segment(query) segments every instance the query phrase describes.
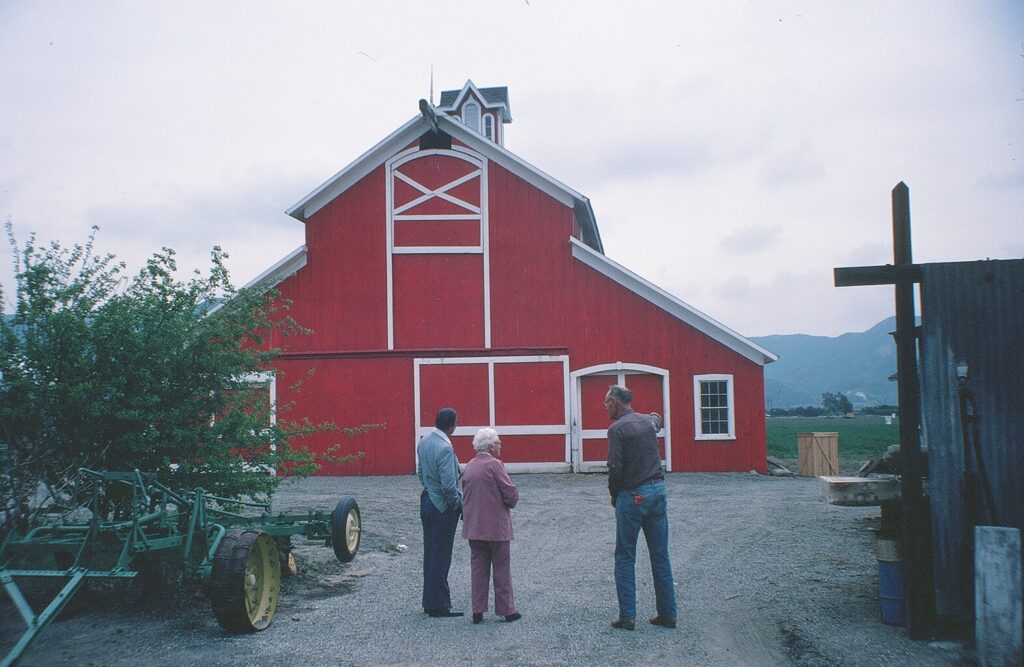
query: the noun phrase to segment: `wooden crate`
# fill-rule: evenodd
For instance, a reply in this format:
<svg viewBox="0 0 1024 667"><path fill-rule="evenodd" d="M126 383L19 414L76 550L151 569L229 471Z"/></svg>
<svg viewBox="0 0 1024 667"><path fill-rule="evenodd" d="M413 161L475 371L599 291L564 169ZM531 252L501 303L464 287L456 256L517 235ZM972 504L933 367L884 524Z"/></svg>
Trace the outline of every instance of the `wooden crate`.
<svg viewBox="0 0 1024 667"><path fill-rule="evenodd" d="M798 442L799 476L809 476L838 475L838 444L839 434L834 432L797 433Z"/></svg>

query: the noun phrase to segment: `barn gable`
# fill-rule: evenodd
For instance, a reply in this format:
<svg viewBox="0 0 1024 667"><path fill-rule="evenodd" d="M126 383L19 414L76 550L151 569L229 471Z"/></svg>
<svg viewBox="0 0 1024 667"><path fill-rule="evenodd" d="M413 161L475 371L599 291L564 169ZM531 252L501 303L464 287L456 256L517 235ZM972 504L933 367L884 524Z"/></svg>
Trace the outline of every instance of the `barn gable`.
<svg viewBox="0 0 1024 667"><path fill-rule="evenodd" d="M415 441L431 429L435 410L453 404L461 414L453 442L462 461L472 457L470 439L478 427L495 427L507 445L502 453L510 470L588 470L602 467L606 423L600 400L609 383L620 383L634 390L638 410L656 410L667 417L660 441L667 470L765 470L763 365L776 359L771 353L605 257L590 200L465 124L459 109L469 100L508 113L507 89L477 89L471 81L453 96L447 90L438 108L422 100L420 113L287 210L306 225L306 243L251 282L276 286L292 304L290 314L314 335L271 342L284 350L274 369L291 377L307 377L302 393L282 392L281 401L293 401L301 416L348 426L358 423L386 424L349 443L325 436L311 448L324 451L337 441L343 454L361 450L367 454L354 465L324 468L326 474L405 474L415 470Z"/></svg>
<svg viewBox="0 0 1024 667"><path fill-rule="evenodd" d="M437 114L437 108L431 106L439 130L464 146L522 178L538 189L572 209L580 225L582 241L602 253L603 249L590 201L584 196L500 146L471 130L458 120L445 114ZM418 141L420 137L434 129L430 121L422 114L415 117L322 184L286 211L289 215L305 223L317 212L402 149Z"/></svg>

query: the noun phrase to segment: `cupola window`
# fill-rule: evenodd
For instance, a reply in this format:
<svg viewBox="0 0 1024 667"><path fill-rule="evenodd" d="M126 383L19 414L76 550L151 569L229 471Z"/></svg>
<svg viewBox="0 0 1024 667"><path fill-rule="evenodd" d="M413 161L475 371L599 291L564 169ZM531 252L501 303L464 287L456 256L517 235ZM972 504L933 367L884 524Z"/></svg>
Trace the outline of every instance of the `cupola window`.
<svg viewBox="0 0 1024 667"><path fill-rule="evenodd" d="M470 101L463 106L463 123L473 130L479 133L481 131L480 126L481 114L480 107L476 102Z"/></svg>
<svg viewBox="0 0 1024 667"><path fill-rule="evenodd" d="M494 141L494 119L492 114L487 114L483 116L484 134L490 140Z"/></svg>

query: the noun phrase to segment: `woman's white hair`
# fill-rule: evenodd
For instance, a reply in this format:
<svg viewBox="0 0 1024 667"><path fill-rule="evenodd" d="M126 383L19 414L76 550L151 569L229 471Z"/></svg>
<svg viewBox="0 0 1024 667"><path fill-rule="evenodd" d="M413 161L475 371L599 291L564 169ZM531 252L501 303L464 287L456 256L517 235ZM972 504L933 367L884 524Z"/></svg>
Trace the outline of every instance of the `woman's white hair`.
<svg viewBox="0 0 1024 667"><path fill-rule="evenodd" d="M476 452L484 452L488 450L490 446L499 441L499 437L496 431L491 428L480 428L473 439L473 446Z"/></svg>

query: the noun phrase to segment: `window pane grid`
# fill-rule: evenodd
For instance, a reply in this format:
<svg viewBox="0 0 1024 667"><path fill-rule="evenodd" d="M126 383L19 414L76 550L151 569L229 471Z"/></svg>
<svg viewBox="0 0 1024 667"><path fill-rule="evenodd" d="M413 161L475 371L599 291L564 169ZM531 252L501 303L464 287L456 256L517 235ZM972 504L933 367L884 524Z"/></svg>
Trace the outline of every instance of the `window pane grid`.
<svg viewBox="0 0 1024 667"><path fill-rule="evenodd" d="M701 431L702 435L728 434L729 430L729 420L728 389L726 381L700 381Z"/></svg>

